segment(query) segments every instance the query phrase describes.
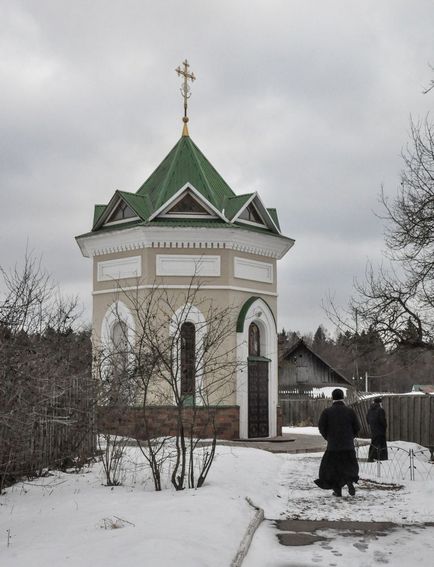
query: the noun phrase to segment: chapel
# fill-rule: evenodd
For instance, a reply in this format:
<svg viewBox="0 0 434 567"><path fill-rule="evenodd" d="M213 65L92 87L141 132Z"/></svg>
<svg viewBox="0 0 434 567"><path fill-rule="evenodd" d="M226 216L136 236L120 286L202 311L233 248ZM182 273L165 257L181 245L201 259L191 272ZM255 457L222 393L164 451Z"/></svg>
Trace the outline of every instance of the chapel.
<svg viewBox="0 0 434 567"><path fill-rule="evenodd" d="M183 365L180 374L180 388L186 403L199 405L203 402L201 377L192 363L203 343L204 324L203 301L217 309L229 305L235 310L230 335L226 342L226 352L240 363L224 398L213 392L211 402L218 406L219 421L222 425L218 435L225 438L257 438L272 437L279 433L278 412L277 263L293 245L294 240L282 234L276 209L267 207L257 191L237 195L195 143L189 133L188 100L191 94L189 83L196 78L185 61L176 71L183 81L181 90L184 99L183 134L167 155L137 190L131 192L116 190L106 204L95 205L92 229L76 237L81 253L93 261L93 344L108 344L116 340L121 317L127 333L133 332L137 325L137 315L131 307L126 290L145 296L156 288L176 293L175 313L184 317L181 328L179 365ZM195 304L185 308L186 294L196 285Z"/></svg>

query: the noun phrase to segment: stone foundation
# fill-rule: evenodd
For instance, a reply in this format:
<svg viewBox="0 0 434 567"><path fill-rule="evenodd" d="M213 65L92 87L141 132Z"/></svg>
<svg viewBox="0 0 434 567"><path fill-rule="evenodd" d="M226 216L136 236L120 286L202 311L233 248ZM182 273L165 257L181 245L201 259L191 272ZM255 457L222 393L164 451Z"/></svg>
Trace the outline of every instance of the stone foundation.
<svg viewBox="0 0 434 567"><path fill-rule="evenodd" d="M173 406L151 406L146 408L145 414L143 408L131 407L98 407L97 422L99 432L116 434L141 439L151 438L161 436L172 436L176 434L178 409ZM217 438L230 440L239 438L239 406L217 406L209 408L199 407L194 408L188 407L184 408L184 423L187 435L192 424L194 428L194 434L201 438L209 438L213 436L214 426L217 433Z"/></svg>

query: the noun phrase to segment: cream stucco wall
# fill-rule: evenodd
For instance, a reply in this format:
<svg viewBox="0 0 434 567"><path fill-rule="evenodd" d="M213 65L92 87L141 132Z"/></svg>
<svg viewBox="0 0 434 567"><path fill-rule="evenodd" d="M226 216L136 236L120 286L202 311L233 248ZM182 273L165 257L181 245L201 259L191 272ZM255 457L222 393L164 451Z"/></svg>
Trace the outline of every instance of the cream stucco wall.
<svg viewBox="0 0 434 567"><path fill-rule="evenodd" d="M231 360L235 361L237 357L237 342L236 321L243 305L252 297L260 297L266 302L275 318L277 307L276 282L276 260L256 254L249 254L231 250L219 249L177 248L163 247L138 250L100 255L94 257L93 329L95 344L100 341L104 318L108 310L116 301L121 300L136 319L137 300L141 301L150 294L155 286L164 289L174 311L185 305L187 293L186 286L199 284L202 288L194 292L194 301L206 319L211 308L218 310L228 309L233 331L221 346L221 354L228 353ZM220 256L220 276L211 276L194 278L187 276L156 276L157 254L180 256L186 254L198 256ZM97 276L98 262L141 255L142 274L140 277L109 281L98 281ZM273 283L260 282L234 276L234 257L272 264L273 271ZM236 373L231 380L222 381L221 388L211 394L210 403L237 404L236 383ZM277 343L268 346L268 351L262 354L274 360L277 356ZM158 327L168 327L167 320L162 312L157 312Z"/></svg>
<svg viewBox="0 0 434 567"><path fill-rule="evenodd" d="M212 256L220 256L220 263L221 271L220 276L214 276L198 277L201 284L209 286L216 285L227 285L235 287L249 288L255 291L262 292L267 295L276 293L276 259L227 249L175 248L163 247L165 248L147 248L139 250L119 252L95 256L93 260L93 291L99 292L119 286L123 287L137 286L137 278L127 278L117 281L97 281L97 270L98 262L114 260L134 256L141 256L142 274L140 278L140 285L148 284L169 285L189 285L191 281L191 276L156 276L157 255L171 255L175 256L192 255L201 257ZM242 258L273 265L273 283L268 283L236 277L234 273L234 258Z"/></svg>

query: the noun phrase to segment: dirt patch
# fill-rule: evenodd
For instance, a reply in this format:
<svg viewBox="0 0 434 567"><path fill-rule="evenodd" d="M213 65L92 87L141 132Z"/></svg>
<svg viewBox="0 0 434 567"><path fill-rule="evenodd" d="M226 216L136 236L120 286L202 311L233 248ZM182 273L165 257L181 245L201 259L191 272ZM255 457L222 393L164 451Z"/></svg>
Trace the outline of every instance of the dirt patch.
<svg viewBox="0 0 434 567"><path fill-rule="evenodd" d="M330 538L315 532L321 531L328 531L332 530L337 533L332 535L355 536L368 536L375 539L386 535L400 526L390 522L366 522L341 520L337 521L319 520L304 520L288 519L286 520L278 520L274 522L277 529L283 533L276 534L281 545L288 546L296 546L309 545L319 541L330 541Z"/></svg>
<svg viewBox="0 0 434 567"><path fill-rule="evenodd" d="M310 545L316 542L321 541L328 541L328 538L316 534L300 533L292 533L285 533L277 534L278 539L280 544L286 546L299 546Z"/></svg>
<svg viewBox="0 0 434 567"><path fill-rule="evenodd" d="M282 531L299 532L306 532L311 533L320 530L335 530L341 532L345 531L371 533L383 533L389 531L399 526L391 522L371 522L340 520L335 521L323 520L295 520L290 519L286 520L279 520L275 522L276 528Z"/></svg>
<svg viewBox="0 0 434 567"><path fill-rule="evenodd" d="M403 485L398 484L394 483L386 483L378 481L370 480L366 480L360 479L358 486L360 489L375 490L394 491L398 491L404 488Z"/></svg>

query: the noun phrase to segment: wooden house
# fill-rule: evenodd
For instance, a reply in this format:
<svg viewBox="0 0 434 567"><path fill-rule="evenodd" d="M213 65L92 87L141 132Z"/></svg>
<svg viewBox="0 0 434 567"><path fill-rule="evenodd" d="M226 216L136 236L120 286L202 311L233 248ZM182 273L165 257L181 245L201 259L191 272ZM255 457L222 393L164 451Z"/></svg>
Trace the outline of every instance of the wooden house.
<svg viewBox="0 0 434 567"><path fill-rule="evenodd" d="M302 338L293 345L283 352L279 360L279 390L284 390L288 389L295 392L296 390L305 391L314 388L321 388L326 386L345 387L352 387L352 383L344 376L339 372L330 366L321 356L316 353L305 343Z"/></svg>

